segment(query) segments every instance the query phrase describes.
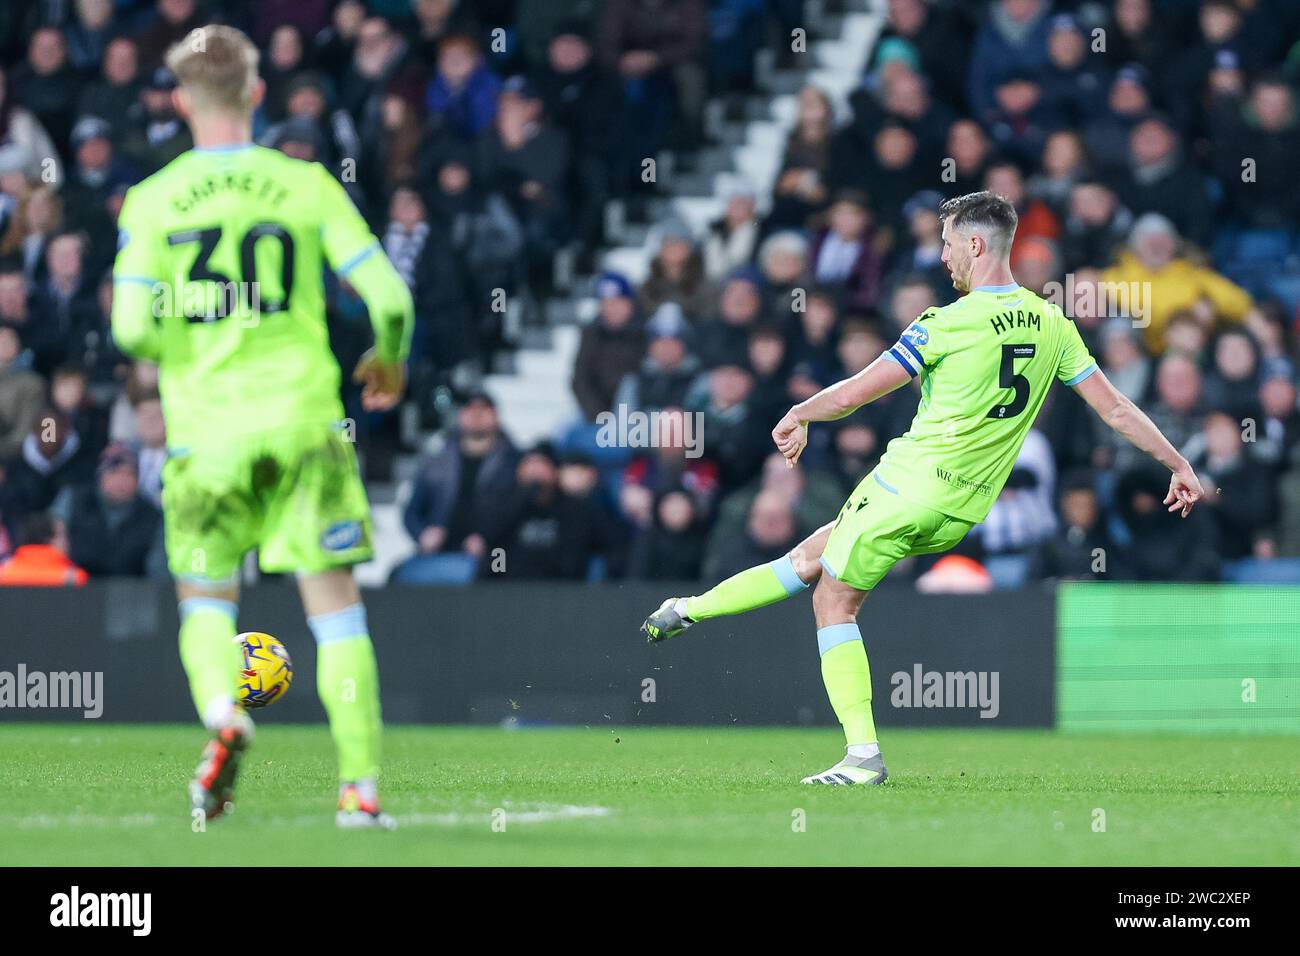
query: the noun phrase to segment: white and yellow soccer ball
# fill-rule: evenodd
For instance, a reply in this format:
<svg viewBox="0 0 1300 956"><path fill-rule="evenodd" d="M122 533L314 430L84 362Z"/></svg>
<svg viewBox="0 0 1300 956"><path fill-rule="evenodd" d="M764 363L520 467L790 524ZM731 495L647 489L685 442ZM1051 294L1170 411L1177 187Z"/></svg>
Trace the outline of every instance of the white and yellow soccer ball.
<svg viewBox="0 0 1300 956"><path fill-rule="evenodd" d="M238 683L238 699L246 708L261 708L280 698L290 687L293 677L293 665L287 649L277 638L263 632L245 632L236 636L235 641L241 643L243 664Z"/></svg>

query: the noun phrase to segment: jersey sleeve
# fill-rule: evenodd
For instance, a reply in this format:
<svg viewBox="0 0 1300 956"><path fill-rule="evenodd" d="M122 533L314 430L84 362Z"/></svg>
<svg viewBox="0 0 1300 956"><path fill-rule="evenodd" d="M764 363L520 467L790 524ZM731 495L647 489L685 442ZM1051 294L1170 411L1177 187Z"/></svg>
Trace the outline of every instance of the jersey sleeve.
<svg viewBox="0 0 1300 956"><path fill-rule="evenodd" d="M323 166L319 166L321 205L321 240L326 259L336 274L354 287L365 303L374 329L377 354L386 362L406 361L414 325L414 308L410 291L340 183Z"/></svg>
<svg viewBox="0 0 1300 956"><path fill-rule="evenodd" d="M946 353L945 336L940 328L938 308L925 311L904 330L895 344L886 351L886 356L899 364L913 377L934 368Z"/></svg>
<svg viewBox="0 0 1300 956"><path fill-rule="evenodd" d="M154 311L158 286L166 279L162 250L163 238L151 221L137 191L131 189L124 199L119 218L118 250L113 269L113 300L111 316L111 331L115 343L124 352L136 357L157 361L161 346L161 328Z"/></svg>
<svg viewBox="0 0 1300 956"><path fill-rule="evenodd" d="M1064 344L1056 373L1059 381L1068 386L1077 385L1098 369L1098 365L1091 355L1074 322L1061 313L1059 317L1064 324Z"/></svg>

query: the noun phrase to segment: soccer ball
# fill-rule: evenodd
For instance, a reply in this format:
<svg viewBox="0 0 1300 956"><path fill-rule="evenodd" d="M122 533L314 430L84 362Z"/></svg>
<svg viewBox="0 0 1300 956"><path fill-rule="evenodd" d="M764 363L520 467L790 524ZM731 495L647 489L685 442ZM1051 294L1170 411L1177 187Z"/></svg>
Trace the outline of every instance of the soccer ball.
<svg viewBox="0 0 1300 956"><path fill-rule="evenodd" d="M242 646L243 664L239 679L238 696L240 701L246 708L259 708L274 702L288 690L293 678L293 665L288 651L278 639L268 634L259 632L244 632L234 638Z"/></svg>

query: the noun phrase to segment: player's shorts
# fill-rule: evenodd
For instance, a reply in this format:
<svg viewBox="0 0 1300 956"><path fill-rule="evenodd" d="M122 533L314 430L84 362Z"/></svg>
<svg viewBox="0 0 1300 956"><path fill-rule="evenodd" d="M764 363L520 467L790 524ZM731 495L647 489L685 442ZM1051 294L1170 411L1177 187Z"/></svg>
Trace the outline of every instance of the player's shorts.
<svg viewBox="0 0 1300 956"><path fill-rule="evenodd" d="M313 574L358 563L372 557L372 527L368 501L359 473L354 446L340 428L326 423L277 429L235 439L173 450L164 466L162 499L168 564L174 576L181 579L223 581L235 576L249 550L258 548L261 568L266 572Z"/></svg>
<svg viewBox="0 0 1300 956"><path fill-rule="evenodd" d="M824 549L821 561L823 568L835 578L860 590L869 590L877 584L897 561L911 555L943 552L957 545L975 523L954 517L904 499L873 470L860 482L842 508Z"/></svg>

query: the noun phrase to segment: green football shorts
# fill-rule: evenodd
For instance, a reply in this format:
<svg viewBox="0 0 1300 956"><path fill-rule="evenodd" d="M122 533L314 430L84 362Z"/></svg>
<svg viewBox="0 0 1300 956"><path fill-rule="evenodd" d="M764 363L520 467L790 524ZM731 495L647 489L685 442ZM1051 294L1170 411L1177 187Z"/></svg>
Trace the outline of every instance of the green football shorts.
<svg viewBox="0 0 1300 956"><path fill-rule="evenodd" d="M842 508L824 549L820 564L831 576L860 590L871 590L896 562L908 556L947 551L959 543L974 524L904 499L873 471L860 482Z"/></svg>
<svg viewBox="0 0 1300 956"><path fill-rule="evenodd" d="M316 424L264 432L196 447L173 449L164 466L162 496L167 554L171 572L180 579L223 581L234 577L249 550L258 548L261 569L268 572L313 574L365 561L372 556L372 525L367 497L360 477L353 445L336 425Z"/></svg>

